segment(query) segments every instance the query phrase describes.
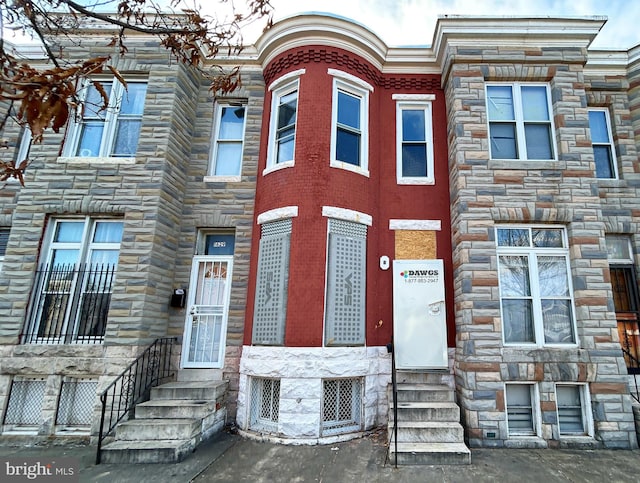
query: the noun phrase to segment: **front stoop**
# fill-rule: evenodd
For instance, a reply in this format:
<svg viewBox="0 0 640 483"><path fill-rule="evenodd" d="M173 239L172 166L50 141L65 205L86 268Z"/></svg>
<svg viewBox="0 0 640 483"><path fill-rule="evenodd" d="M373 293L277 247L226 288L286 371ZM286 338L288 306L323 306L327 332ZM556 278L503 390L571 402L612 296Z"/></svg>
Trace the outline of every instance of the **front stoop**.
<svg viewBox="0 0 640 483"><path fill-rule="evenodd" d="M175 463L182 460L193 451L201 442L205 441L224 427L226 416L226 408L222 405L228 383L221 381L195 381L193 382L173 382L152 388L150 400L137 405L135 409L135 418L121 423L115 428L115 440L102 448L100 460L104 463Z"/></svg>
<svg viewBox="0 0 640 483"><path fill-rule="evenodd" d="M398 426L397 463L407 465L440 465L471 464L471 454L464 442L464 431L460 423L460 408L455 402L455 393L449 386L438 381L439 375L419 375L415 374L411 377L404 376L398 380L410 380L397 384L398 396ZM390 441L389 448L390 462L395 462L396 445L394 439L394 411L392 389L390 384L388 393L389 399L389 408L388 431Z"/></svg>

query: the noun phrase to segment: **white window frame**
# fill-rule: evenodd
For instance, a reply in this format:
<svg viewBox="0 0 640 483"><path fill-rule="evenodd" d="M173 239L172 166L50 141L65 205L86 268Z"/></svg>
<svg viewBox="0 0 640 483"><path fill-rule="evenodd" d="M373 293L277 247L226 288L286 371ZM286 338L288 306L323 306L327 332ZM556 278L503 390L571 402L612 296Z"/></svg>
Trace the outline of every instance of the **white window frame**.
<svg viewBox="0 0 640 483"><path fill-rule="evenodd" d="M503 345L508 346L574 348L578 346L578 336L575 315L575 305L569 256L568 238L565 227L556 225L495 225L495 235L501 312ZM505 336L503 301L511 298L503 295L503 288L500 282L500 256L526 256L528 261L528 269L530 289L530 293L528 297L532 302L534 342L507 342ZM545 343L542 307L542 299L548 300L554 297L542 297L540 293L539 274L536 256L546 256L563 257L566 264L568 299L571 312L571 328L575 341L571 343ZM498 246L498 233L499 229L528 229L530 243L529 247L516 247ZM532 231L536 229L557 229L562 230L562 247L555 248L543 247L532 247Z"/></svg>
<svg viewBox="0 0 640 483"><path fill-rule="evenodd" d="M0 271L1 273L3 267L3 263L5 258L6 249L8 244L8 238L10 234L10 228L0 227L0 232L2 235L0 238L1 239L6 237L6 243L4 243L0 244Z"/></svg>
<svg viewBox="0 0 640 483"><path fill-rule="evenodd" d="M54 250L78 250L78 255L73 265L77 267L82 264L89 264L93 250L117 251L119 260L122 242L96 242L92 241L98 223L123 223L123 218L95 218L87 216L79 218L67 218L61 217L52 219L44 242L40 266L47 266L51 271L53 264ZM67 310L61 331L63 334L57 337L46 335L46 343L58 343L58 339L63 339L68 335L72 335L72 342L87 342L87 335L79 334L77 324L78 314ZM83 223L83 231L79 242L53 242L58 224L66 222ZM41 307L34 306L30 317L27 321L28 329L24 339L30 343L37 343L42 340L36 335L42 322L41 317ZM86 284L86 280L82 285L78 283L76 274L71 284L72 293L82 292ZM42 296L41 288L36 288L38 298ZM94 342L101 343L102 338L96 336ZM70 323L72 327L73 333L67 334ZM113 272L117 272L117 260ZM71 295L67 304L71 303L72 297Z"/></svg>
<svg viewBox="0 0 640 483"><path fill-rule="evenodd" d="M594 433L593 424L593 417L590 409L591 407L590 397L588 385L583 383L563 383L555 383L556 399L556 404L558 428L558 433L561 438L582 437L593 437ZM558 387L565 386L577 387L579 391L583 429L583 433L573 432L563 432L560 423L560 408L558 404Z"/></svg>
<svg viewBox="0 0 640 483"><path fill-rule="evenodd" d="M396 154L397 184L406 185L435 185L434 162L433 129L433 114L432 101L435 100L435 95L402 95L394 94L391 99L396 100ZM418 177L403 175L403 146L404 142L403 123L403 110L419 110L424 112L425 124L426 166L427 175Z"/></svg>
<svg viewBox="0 0 640 483"><path fill-rule="evenodd" d="M548 83L508 82L501 83L495 82L490 82L485 84L486 107L487 123L488 128L487 135L491 155L489 159L503 161L531 161L535 162L552 161L556 161L558 154L555 131L554 119L552 107L550 87ZM546 121L526 121L527 124L542 124L549 125L550 147L553 151L551 159L528 158L527 154L525 128L525 122L523 112L522 93L521 91L522 87L545 87L546 92L547 110L549 119ZM491 142L491 123L498 123L503 124L510 123L516 126L515 130L517 157L511 159L494 157ZM489 114L489 103L490 101L488 88L492 86L504 87L510 86L512 91L514 114L514 120L491 120Z"/></svg>
<svg viewBox="0 0 640 483"><path fill-rule="evenodd" d="M538 389L538 385L534 383L524 382L511 382L505 383L504 390L504 399L505 415L507 426L507 434L509 438L525 438L540 437L541 431L541 423L540 402ZM508 387L510 386L527 386L529 389L531 409L532 425L532 433L528 432L520 432L516 430L511 430L509 422Z"/></svg>
<svg viewBox="0 0 640 483"><path fill-rule="evenodd" d="M266 167L263 171L263 175L281 169L293 167L295 164L295 158L297 131L297 123L299 115L300 87L300 77L305 73L305 69L301 69L289 73L281 77L272 83L268 89L271 93L271 105L268 148ZM296 92L296 118L294 126L293 141L293 154L292 159L277 163L277 153L278 145L276 141L280 100L284 97Z"/></svg>
<svg viewBox="0 0 640 483"><path fill-rule="evenodd" d="M368 152L369 112L369 93L374 91L373 86L359 78L345 72L334 69L328 69L328 74L333 76L332 101L331 138L331 149L330 166L343 169L361 174L368 177L369 176L368 163ZM354 165L350 163L338 160L336 154L337 147L338 113L338 95L339 91L360 99L360 126L358 133L360 136L360 156L358 165Z"/></svg>
<svg viewBox="0 0 640 483"><path fill-rule="evenodd" d="M244 149L245 145L244 141L245 137L247 120L247 107L246 103L227 101L216 102L215 120L212 143L210 170L209 174L205 177L205 181L240 181L243 167ZM225 109L234 109L237 108L244 108L244 114L241 137L237 139L220 139L220 130L222 126L222 115ZM239 168L237 174L224 174L220 175L216 173L219 161L218 147L223 144L240 144L240 153Z"/></svg>
<svg viewBox="0 0 640 483"><path fill-rule="evenodd" d="M123 96L127 95L125 86L115 78L108 78L106 79L95 79L99 82L112 84L111 90L108 94L109 101L107 109L98 114L103 117L104 128L102 134L98 156L82 156L76 155L84 121L84 117L80 117L79 112L76 119L70 124L68 137L63 150L63 157L58 159L59 162L104 159L112 160L117 163L122 163L135 162L135 154L132 156L119 156L112 154L116 135L117 120L122 118L119 112ZM147 80L137 79L127 80L127 85L136 84L143 84L148 85ZM127 115L126 119L139 119L142 123L143 115L143 111L139 114L133 115ZM93 84L87 83L84 87L86 96Z"/></svg>
<svg viewBox="0 0 640 483"><path fill-rule="evenodd" d="M587 112L603 112L605 120L606 128L608 139L608 143L600 142L594 142L592 137L591 140L592 146L605 146L609 148L611 156L611 165L612 177L598 177L594 168L594 176L598 179L606 180L609 179L618 179L619 175L618 173L616 149L613 140L609 110L606 108L600 108L590 107ZM595 163L595 151L594 153L594 165Z"/></svg>

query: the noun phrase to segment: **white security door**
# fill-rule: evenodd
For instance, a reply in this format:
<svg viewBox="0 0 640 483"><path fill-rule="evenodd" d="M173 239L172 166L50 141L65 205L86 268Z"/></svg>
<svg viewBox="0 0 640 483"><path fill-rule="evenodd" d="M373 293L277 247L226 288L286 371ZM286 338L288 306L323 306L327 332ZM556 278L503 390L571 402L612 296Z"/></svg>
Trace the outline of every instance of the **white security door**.
<svg viewBox="0 0 640 483"><path fill-rule="evenodd" d="M182 357L182 367L189 368L222 368L224 361L224 352L229 303L233 256L196 256L193 260L190 288L188 292L188 308L184 333Z"/></svg>
<svg viewBox="0 0 640 483"><path fill-rule="evenodd" d="M397 369L448 369L447 339L443 260L395 260L393 264L394 347Z"/></svg>

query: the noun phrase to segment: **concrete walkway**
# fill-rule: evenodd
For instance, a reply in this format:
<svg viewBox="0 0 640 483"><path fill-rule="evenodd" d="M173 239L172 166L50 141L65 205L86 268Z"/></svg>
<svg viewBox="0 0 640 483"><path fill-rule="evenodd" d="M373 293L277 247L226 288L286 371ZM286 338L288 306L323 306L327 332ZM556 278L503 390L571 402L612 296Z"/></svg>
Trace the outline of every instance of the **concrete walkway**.
<svg viewBox="0 0 640 483"><path fill-rule="evenodd" d="M383 482L474 482L542 482L546 483L559 482L593 483L640 482L640 451L476 449L472 449L472 464L464 466L401 466L396 469L386 456L385 432L381 431L353 441L325 446L285 446L248 440L236 435L223 433L199 448L183 462L176 464L114 465L94 465L95 448L87 446L62 446L32 447L0 446L0 482L12 483L4 474L5 461L23 458L38 458L44 462L58 458L75 458L79 465L79 477L55 480L62 482L154 483L259 482L356 482L360 483Z"/></svg>

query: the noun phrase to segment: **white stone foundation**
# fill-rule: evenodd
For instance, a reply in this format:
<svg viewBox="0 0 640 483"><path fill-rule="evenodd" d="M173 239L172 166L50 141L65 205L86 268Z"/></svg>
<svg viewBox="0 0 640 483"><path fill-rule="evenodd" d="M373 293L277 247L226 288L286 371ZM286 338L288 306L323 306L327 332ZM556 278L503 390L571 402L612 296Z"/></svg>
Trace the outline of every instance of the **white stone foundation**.
<svg viewBox="0 0 640 483"><path fill-rule="evenodd" d="M387 386L391 379L391 359L385 347L307 348L244 346L240 362L240 375L238 399L237 422L239 428L244 435L285 443L302 444L330 443L359 437L366 431L386 423L388 409ZM361 431L322 437L320 423L322 403L322 379L359 378L363 380L363 423ZM250 409L250 383L252 377L280 379L279 421L277 433L258 433L249 429Z"/></svg>

